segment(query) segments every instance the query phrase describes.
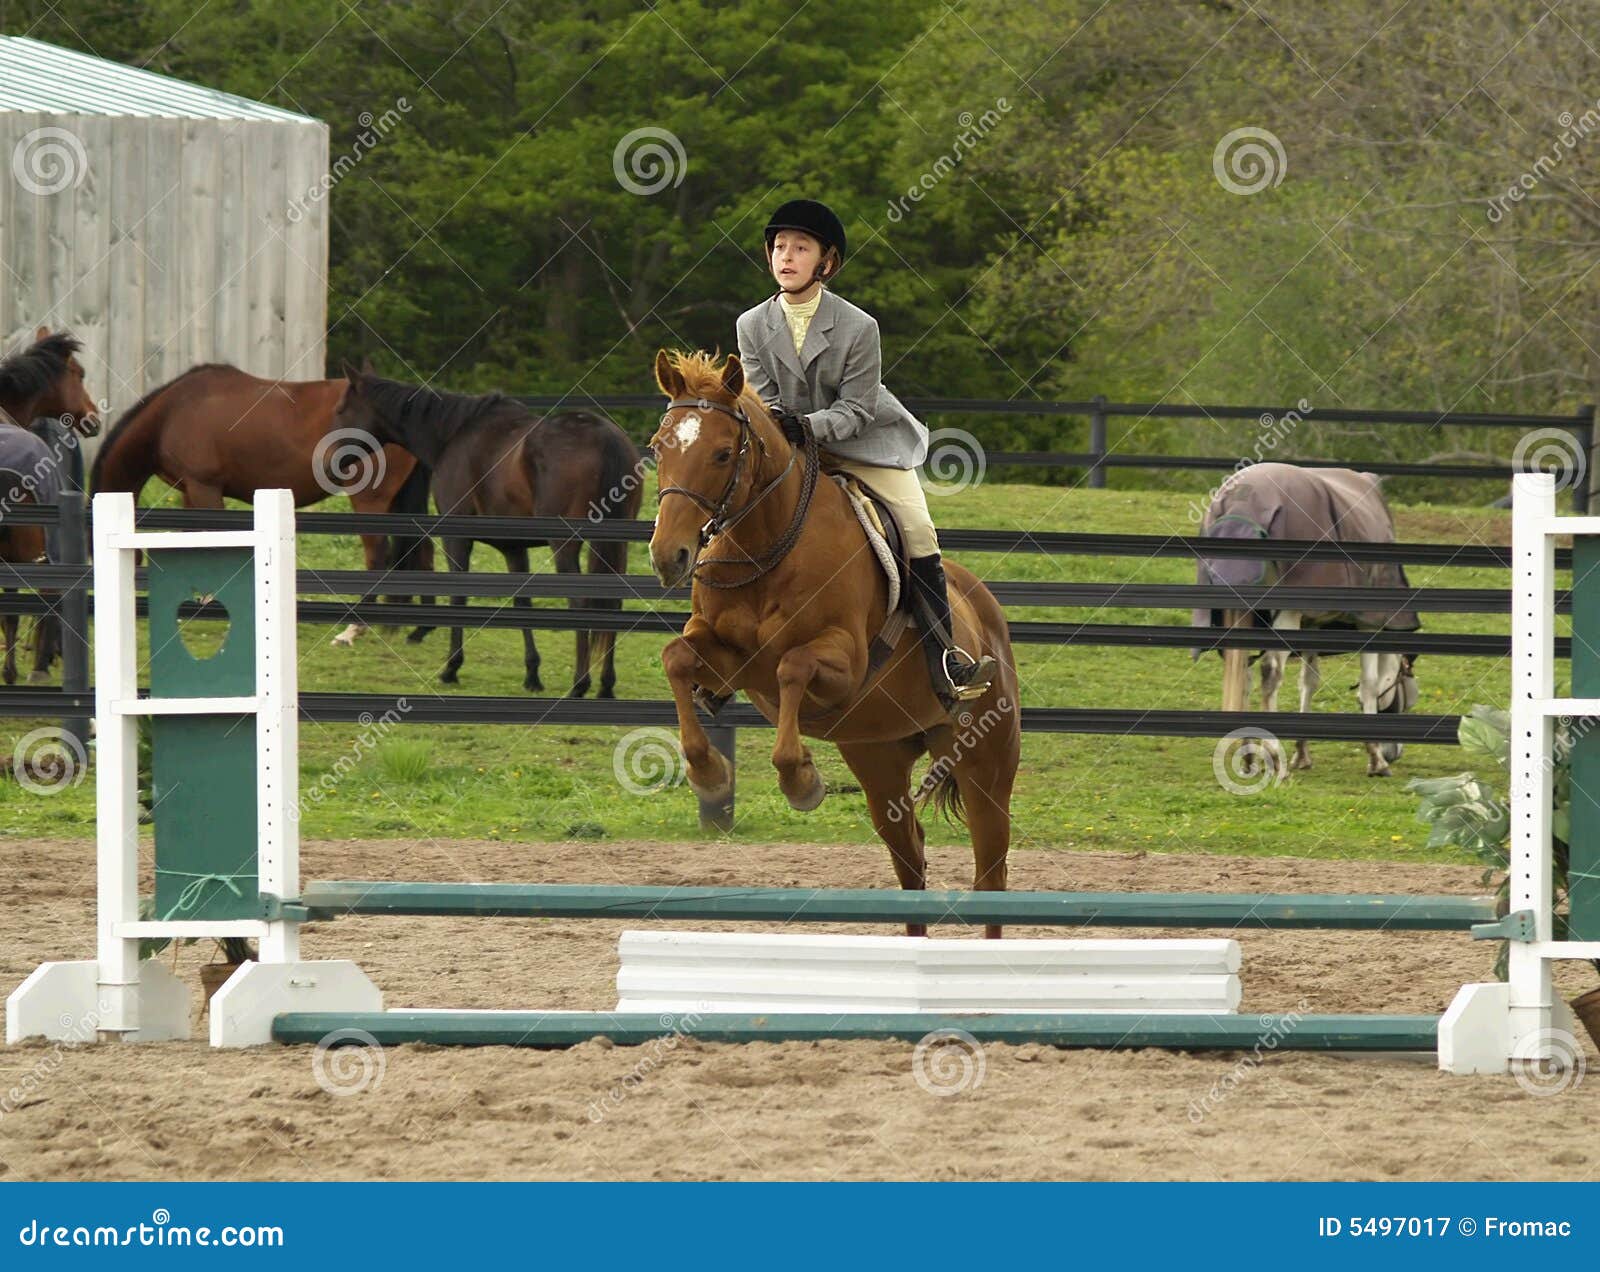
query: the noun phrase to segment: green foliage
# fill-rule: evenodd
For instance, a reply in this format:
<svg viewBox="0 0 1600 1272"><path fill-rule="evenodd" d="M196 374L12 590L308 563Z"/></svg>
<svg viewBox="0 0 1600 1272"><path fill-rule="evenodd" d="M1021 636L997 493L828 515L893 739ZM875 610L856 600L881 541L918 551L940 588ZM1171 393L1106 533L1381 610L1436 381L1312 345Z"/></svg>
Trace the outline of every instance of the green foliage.
<svg viewBox="0 0 1600 1272"><path fill-rule="evenodd" d="M378 766L385 781L404 787L418 785L429 778L433 766L433 748L427 741L416 739L389 739L377 751Z"/></svg>

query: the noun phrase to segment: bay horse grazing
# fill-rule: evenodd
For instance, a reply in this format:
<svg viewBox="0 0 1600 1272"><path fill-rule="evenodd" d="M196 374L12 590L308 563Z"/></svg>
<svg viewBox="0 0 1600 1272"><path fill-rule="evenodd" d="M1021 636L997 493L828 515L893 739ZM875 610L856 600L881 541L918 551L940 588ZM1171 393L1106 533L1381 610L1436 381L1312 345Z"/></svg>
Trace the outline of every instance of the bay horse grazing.
<svg viewBox="0 0 1600 1272"><path fill-rule="evenodd" d="M953 721L934 691L916 630L906 625L889 655L869 671L869 652L888 617L889 585L846 494L833 480L818 480L815 439L796 451L746 381L738 357L660 351L655 362L656 381L669 402L652 444L657 458L661 502L650 547L655 574L669 588L693 579L691 618L661 656L673 695L690 786L708 802L726 801L734 777L729 763L711 744L696 714L696 699L743 693L778 728L772 757L780 788L792 807L807 812L822 802L826 787L801 736L832 740L866 794L875 831L887 846L902 889L926 887L924 833L916 812L925 799L970 827L975 863L973 889L1003 891L1007 884L1011 794L1020 753L1020 720L1015 669L1004 612L986 586L960 565L947 564L956 641L975 656L988 653L1000 669L987 695L962 705ZM925 752L934 759L916 797L911 794L912 767ZM926 925L911 924L907 935L926 935Z"/></svg>
<svg viewBox="0 0 1600 1272"><path fill-rule="evenodd" d="M84 346L70 334L39 326L32 344L0 362L0 562L24 564L46 560L55 536L38 525L6 524L5 511L21 505L53 505L77 454L62 453L65 446L76 447L77 439L97 436L100 426L97 407L87 388L85 370L77 355ZM60 647L59 618L43 614L34 624L34 664L29 680L42 683ZM6 644L3 678L7 685L16 680L17 615L0 616ZM50 424L52 444L42 440L32 427L35 423Z"/></svg>
<svg viewBox="0 0 1600 1272"><path fill-rule="evenodd" d="M226 497L250 503L257 489L290 489L298 506L316 503L337 493L346 493L355 511L363 513L427 513L428 475L402 447L386 446L379 452L335 433L334 413L347 386L345 380L291 381L261 379L227 364L202 364L149 392L117 419L95 457L90 482L93 491L127 491L136 498L153 476L179 491L187 508L221 509ZM367 570L433 568L431 539L398 536L362 535ZM349 645L365 627L352 623L332 643Z"/></svg>
<svg viewBox="0 0 1600 1272"><path fill-rule="evenodd" d="M431 470L436 508L442 516L562 517L580 521L636 517L642 496L639 453L620 427L602 415L576 409L541 417L501 393L470 396L380 378L370 372L347 370L346 391L335 420L343 428L360 430L387 445L401 445ZM615 696L615 631L577 631L572 697L588 692L594 659L602 660L598 697ZM541 542L445 537L442 541L451 572L468 571L475 542L482 542L500 551L510 572L529 572L529 548ZM589 555L589 572L626 575L626 542L592 542ZM558 573L580 572L583 541L575 538L550 544ZM526 690L542 690L540 659L531 629L523 628ZM452 627L449 656L439 678L445 684L457 684L464 657L461 625ZM578 600L571 607L621 610L621 599ZM418 642L434 629L423 627L410 634L408 641ZM515 607L532 609L526 596L512 598ZM466 607L467 597L456 596L453 607Z"/></svg>
<svg viewBox="0 0 1600 1272"><path fill-rule="evenodd" d="M1303 468L1283 463L1257 463L1236 472L1220 486L1205 513L1202 536L1232 539L1318 540L1347 543L1395 543L1394 522L1376 475L1340 468ZM1268 561L1223 557L1198 560L1197 582L1230 586L1275 585L1323 588L1409 588L1405 571L1399 563L1322 560ZM1327 611L1225 609L1193 611L1194 624L1206 626L1418 631L1422 623L1414 611L1374 598L1371 608ZM1362 713L1399 713L1409 710L1418 698L1412 656L1386 652L1361 652L1358 697ZM1244 711L1248 697L1247 649L1224 650L1223 711ZM1290 652L1281 648L1267 648L1259 655L1262 708L1274 712ZM1366 743L1369 776L1386 777L1404 749L1401 743ZM1299 711L1306 712L1321 681L1319 654L1301 653ZM1311 767L1306 741L1298 740L1291 769ZM1274 742L1265 747L1266 762L1281 767L1282 758Z"/></svg>

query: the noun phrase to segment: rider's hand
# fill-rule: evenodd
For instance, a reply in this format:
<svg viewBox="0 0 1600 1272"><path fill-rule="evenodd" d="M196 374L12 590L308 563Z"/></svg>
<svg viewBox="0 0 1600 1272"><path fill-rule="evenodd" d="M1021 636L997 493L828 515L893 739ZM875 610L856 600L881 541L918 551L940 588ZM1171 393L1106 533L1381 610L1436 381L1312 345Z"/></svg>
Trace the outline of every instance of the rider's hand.
<svg viewBox="0 0 1600 1272"><path fill-rule="evenodd" d="M806 438L806 425L802 417L779 408L773 413L785 437L792 445L799 447L804 445Z"/></svg>

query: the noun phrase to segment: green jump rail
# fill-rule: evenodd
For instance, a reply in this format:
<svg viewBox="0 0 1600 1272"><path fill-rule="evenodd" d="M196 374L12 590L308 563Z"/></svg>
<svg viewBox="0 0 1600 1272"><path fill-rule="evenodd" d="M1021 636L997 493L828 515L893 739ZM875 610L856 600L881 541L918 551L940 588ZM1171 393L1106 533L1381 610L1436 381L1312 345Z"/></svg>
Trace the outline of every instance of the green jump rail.
<svg viewBox="0 0 1600 1272"><path fill-rule="evenodd" d="M399 1010L367 1013L285 1013L274 1019L272 1037L284 1043L482 1045L565 1048L602 1036L619 1045L642 1045L674 1034L723 1043L847 1040L920 1040L939 1030L960 1031L981 1043L1038 1044L1071 1048L1251 1050L1269 1040L1273 1050L1367 1052L1434 1052L1437 1047L1438 1017L1427 1015L1259 1015L1056 1013L939 1014L921 1013L729 1013L681 1014L597 1012L440 1012Z"/></svg>
<svg viewBox="0 0 1600 1272"><path fill-rule="evenodd" d="M1050 926L1187 927L1417 931L1463 930L1497 918L1493 897L1336 894L1221 894L903 891L884 889L791 889L487 883L416 883L373 881L326 881L307 884L300 900L313 920L349 915L452 916L797 922L1009 924Z"/></svg>

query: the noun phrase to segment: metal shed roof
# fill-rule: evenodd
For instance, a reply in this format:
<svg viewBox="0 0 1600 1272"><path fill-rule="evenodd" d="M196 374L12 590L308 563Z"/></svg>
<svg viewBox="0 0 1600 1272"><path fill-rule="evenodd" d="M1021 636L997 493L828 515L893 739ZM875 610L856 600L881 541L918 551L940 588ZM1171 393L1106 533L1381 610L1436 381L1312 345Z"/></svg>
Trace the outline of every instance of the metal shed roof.
<svg viewBox="0 0 1600 1272"><path fill-rule="evenodd" d="M277 121L308 124L317 122L308 116L21 36L0 36L0 109L70 115L75 114Z"/></svg>

